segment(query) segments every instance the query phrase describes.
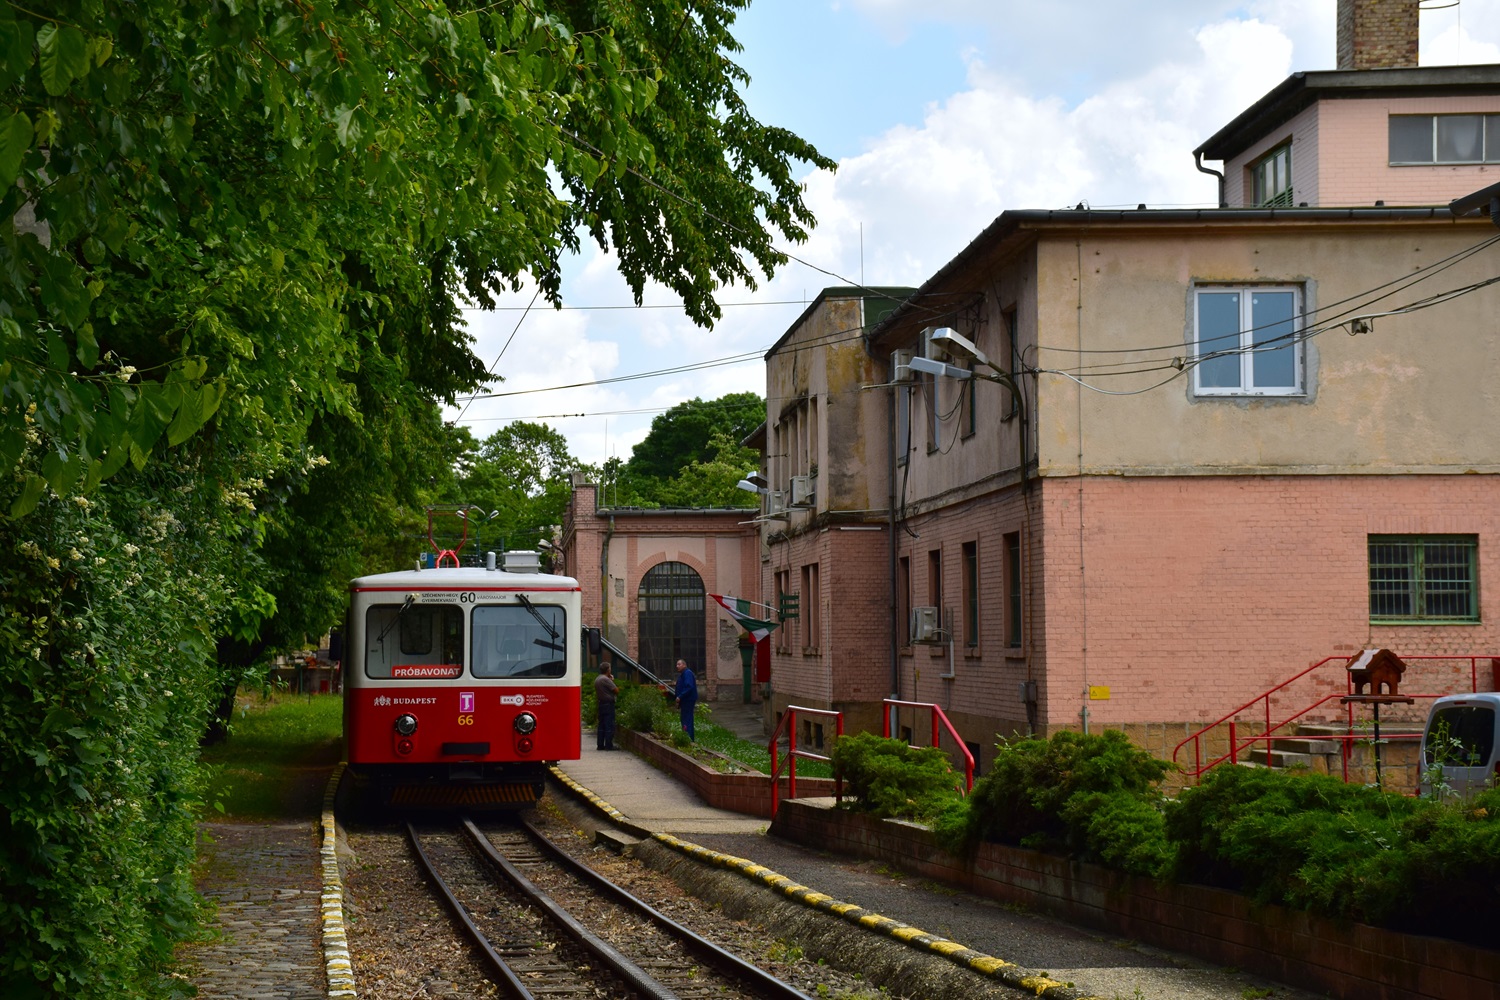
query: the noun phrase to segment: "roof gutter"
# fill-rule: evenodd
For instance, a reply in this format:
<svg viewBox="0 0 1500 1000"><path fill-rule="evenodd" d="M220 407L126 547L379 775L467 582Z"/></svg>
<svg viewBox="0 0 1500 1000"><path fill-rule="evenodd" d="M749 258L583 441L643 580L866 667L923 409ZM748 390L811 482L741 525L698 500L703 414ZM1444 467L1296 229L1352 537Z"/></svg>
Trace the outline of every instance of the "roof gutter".
<svg viewBox="0 0 1500 1000"><path fill-rule="evenodd" d="M991 224L867 334L872 345L912 318L919 303L976 258L1006 238L1028 227L1181 224L1244 224L1278 222L1324 223L1345 222L1438 221L1451 223L1455 221L1446 205L1429 207L1273 208L1128 209L1120 210L1068 209L1060 210L1013 210L1002 213Z"/></svg>

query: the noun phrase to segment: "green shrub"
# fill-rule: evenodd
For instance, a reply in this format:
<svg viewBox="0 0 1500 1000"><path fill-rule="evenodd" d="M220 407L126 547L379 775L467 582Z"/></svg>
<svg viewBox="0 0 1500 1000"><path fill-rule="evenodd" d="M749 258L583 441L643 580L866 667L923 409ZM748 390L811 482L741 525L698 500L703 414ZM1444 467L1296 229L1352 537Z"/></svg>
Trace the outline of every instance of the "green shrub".
<svg viewBox="0 0 1500 1000"><path fill-rule="evenodd" d="M585 727L597 726L598 714L597 698L594 683L598 675L597 671L585 671L582 677L581 700L581 712L582 722Z"/></svg>
<svg viewBox="0 0 1500 1000"><path fill-rule="evenodd" d="M1122 732L1110 730L1096 736L1063 731L1046 740L1031 738L999 744L992 769L977 782L968 800L967 823L949 826L947 846L958 854L985 840L1064 852L1086 859L1111 862L1140 874L1153 874L1171 857L1162 826L1162 802L1155 786L1171 767L1133 745Z"/></svg>
<svg viewBox="0 0 1500 1000"><path fill-rule="evenodd" d="M1185 789L1168 818L1168 833L1177 844L1176 877L1242 891L1259 900L1377 923L1393 914L1409 893L1403 886L1401 854L1407 843L1404 822L1416 812L1434 805L1316 774L1291 774L1258 768L1220 767L1211 772L1199 787Z"/></svg>
<svg viewBox="0 0 1500 1000"><path fill-rule="evenodd" d="M835 772L842 776L846 794L857 800L859 808L879 816L926 820L936 818L958 802L957 779L945 754L940 748L908 746L905 742L862 732L835 738L830 752Z"/></svg>
<svg viewBox="0 0 1500 1000"><path fill-rule="evenodd" d="M148 476L123 475L86 498L45 497L26 519L0 519L0 825L0 983L7 997L148 997L165 993L173 981L165 977L178 939L194 933L200 902L192 881L194 842L206 775L198 760L198 743L222 682L214 660L214 640L231 600L224 574L239 556L236 541L214 527L219 490L192 489L195 480L163 468ZM0 484L0 509L7 509L18 484Z"/></svg>
<svg viewBox="0 0 1500 1000"><path fill-rule="evenodd" d="M617 705L616 727L649 733L666 739L678 724L676 708L654 686L622 685Z"/></svg>
<svg viewBox="0 0 1500 1000"><path fill-rule="evenodd" d="M1495 910L1500 879L1500 790L1489 789L1468 801L1425 802L1403 822L1404 850L1401 856L1403 895L1386 922L1401 929L1446 936L1485 947L1494 947L1487 917Z"/></svg>

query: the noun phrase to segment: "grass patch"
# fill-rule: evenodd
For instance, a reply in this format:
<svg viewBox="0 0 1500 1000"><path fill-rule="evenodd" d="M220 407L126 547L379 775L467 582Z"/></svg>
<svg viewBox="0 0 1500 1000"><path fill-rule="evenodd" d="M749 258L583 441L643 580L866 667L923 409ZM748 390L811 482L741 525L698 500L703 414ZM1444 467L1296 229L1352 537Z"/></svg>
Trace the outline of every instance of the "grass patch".
<svg viewBox="0 0 1500 1000"><path fill-rule="evenodd" d="M240 694L227 741L204 749L200 759L216 770L206 798L215 810L235 819L303 818L318 816L330 769L341 759L342 700L339 695L276 694L268 697Z"/></svg>
<svg viewBox="0 0 1500 1000"><path fill-rule="evenodd" d="M770 774L770 757L767 747L768 741L753 742L739 737L729 730L708 721L695 723L697 742L704 747L733 758L746 766L765 774ZM831 766L828 762L798 758L797 771L799 777L831 778L833 774ZM777 756L782 775L787 773L788 763L783 749Z"/></svg>

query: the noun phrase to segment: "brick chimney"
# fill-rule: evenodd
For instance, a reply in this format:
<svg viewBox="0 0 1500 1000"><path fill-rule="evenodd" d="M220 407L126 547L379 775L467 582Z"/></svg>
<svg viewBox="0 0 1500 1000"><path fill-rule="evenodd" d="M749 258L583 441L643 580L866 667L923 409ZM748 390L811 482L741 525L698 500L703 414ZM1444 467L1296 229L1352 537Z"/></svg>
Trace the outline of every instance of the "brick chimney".
<svg viewBox="0 0 1500 1000"><path fill-rule="evenodd" d="M1336 16L1337 42L1337 70L1351 70L1413 68L1418 65L1418 40L1419 0L1338 0Z"/></svg>

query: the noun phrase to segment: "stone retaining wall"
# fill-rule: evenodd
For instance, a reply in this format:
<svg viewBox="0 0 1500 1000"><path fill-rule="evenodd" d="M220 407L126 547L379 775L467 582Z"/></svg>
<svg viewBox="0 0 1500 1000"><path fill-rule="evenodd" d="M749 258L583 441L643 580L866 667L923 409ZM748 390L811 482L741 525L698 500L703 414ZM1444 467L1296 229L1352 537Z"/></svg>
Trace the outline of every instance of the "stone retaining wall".
<svg viewBox="0 0 1500 1000"><path fill-rule="evenodd" d="M928 878L959 886L978 895L1019 904L1074 922L1328 994L1341 1000L1493 1000L1500 977L1500 953L1441 939L1399 933L1252 902L1237 893L1200 886L1165 884L1038 852L992 844L982 845L971 866L939 849L930 830L918 824L877 819L832 808L825 802L783 801L770 833L817 849L884 861Z"/></svg>

